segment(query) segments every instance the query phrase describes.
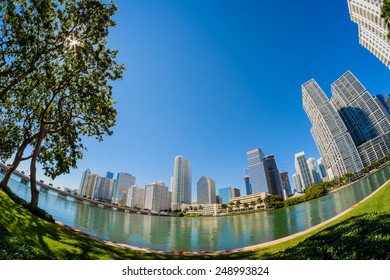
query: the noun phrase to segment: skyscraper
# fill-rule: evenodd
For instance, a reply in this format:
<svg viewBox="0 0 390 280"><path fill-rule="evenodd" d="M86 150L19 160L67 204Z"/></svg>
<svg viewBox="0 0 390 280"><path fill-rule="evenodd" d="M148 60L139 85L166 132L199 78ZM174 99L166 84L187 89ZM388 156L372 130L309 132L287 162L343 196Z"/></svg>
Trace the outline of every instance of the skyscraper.
<svg viewBox="0 0 390 280"><path fill-rule="evenodd" d="M107 171L106 176L106 178L110 179L114 179L114 173L110 172L111 171Z"/></svg>
<svg viewBox="0 0 390 280"><path fill-rule="evenodd" d="M264 155L260 148L258 148L247 152L248 170L248 174L252 189L252 194L255 194L264 192L268 192L268 188L266 176L264 168L264 165L263 160L265 156Z"/></svg>
<svg viewBox="0 0 390 280"><path fill-rule="evenodd" d="M341 176L346 173L350 173L363 169L363 164L351 136L341 118L335 109L330 103L328 98L313 78L302 85L302 89L303 107L312 124L311 132L315 142L327 169L327 173L330 179Z"/></svg>
<svg viewBox="0 0 390 280"><path fill-rule="evenodd" d="M91 199L95 198L95 194L97 187L100 183L101 177L97 174L88 174L85 178L81 194L83 196Z"/></svg>
<svg viewBox="0 0 390 280"><path fill-rule="evenodd" d="M156 182L145 186L145 200L144 205L145 209L148 209L152 211L168 210L171 205L171 197L167 187L165 186L164 182L160 181L161 182Z"/></svg>
<svg viewBox="0 0 390 280"><path fill-rule="evenodd" d="M191 166L188 160L181 156L176 156L174 162L174 174L172 180L172 203L171 210L177 210L181 208L182 204L191 204L191 180L192 176L191 171Z"/></svg>
<svg viewBox="0 0 390 280"><path fill-rule="evenodd" d="M81 194L83 193L83 189L86 181L86 177L90 174L91 174L91 172L88 168L85 172L84 170L82 177L79 189L79 193Z"/></svg>
<svg viewBox="0 0 390 280"><path fill-rule="evenodd" d="M383 106L379 106L375 100L355 76L349 71L348 71L334 82L331 87L332 91L332 97L330 102L339 114L352 138L362 160L364 166L370 165L390 153L390 123L387 117L387 111Z"/></svg>
<svg viewBox="0 0 390 280"><path fill-rule="evenodd" d="M121 173L118 173L116 182L114 190L112 202L120 204L125 204L126 202L126 197L128 190L131 186L135 185L136 177L132 176L131 174L125 173L119 172Z"/></svg>
<svg viewBox="0 0 390 280"><path fill-rule="evenodd" d="M322 157L321 159L320 157L317 161L317 162L319 169L321 177L322 178L328 177L327 176L326 171L323 161Z"/></svg>
<svg viewBox="0 0 390 280"><path fill-rule="evenodd" d="M293 175L293 179L294 183L295 191L300 193L303 192L302 184L301 182L300 175L298 173L294 173Z"/></svg>
<svg viewBox="0 0 390 280"><path fill-rule="evenodd" d="M282 184L283 189L286 191L287 195L293 194L292 193L292 191L289 178L288 173L289 172L282 172L280 173Z"/></svg>
<svg viewBox="0 0 390 280"><path fill-rule="evenodd" d="M351 20L358 24L359 43L366 48L373 54L383 63L390 69L390 41L387 40L388 27L385 21L381 16L381 8L383 4L383 0L348 0L348 4Z"/></svg>
<svg viewBox="0 0 390 280"><path fill-rule="evenodd" d="M215 204L216 202L216 193L215 182L212 178L205 176L203 176L198 180L197 185L197 204Z"/></svg>
<svg viewBox="0 0 390 280"><path fill-rule="evenodd" d="M269 156L264 157L263 161L266 178L268 189L268 193L276 195L279 195L282 199L283 197L282 185L279 171L277 167L275 159L273 155L269 155Z"/></svg>
<svg viewBox="0 0 390 280"><path fill-rule="evenodd" d="M390 153L390 122L383 107L379 105L352 73L349 70L334 82L331 87L332 91L332 99L329 101L325 94L313 79L302 85L303 105L306 112L313 126L311 131L320 153L323 159L327 174L330 179L341 176L346 173L353 173L381 159Z"/></svg>
<svg viewBox="0 0 390 280"><path fill-rule="evenodd" d="M312 177L312 181L316 184L320 183L322 181L321 179L320 172L319 174L317 163L314 157L309 157L311 158L308 158L307 162L309 169L310 172Z"/></svg>
<svg viewBox="0 0 390 280"><path fill-rule="evenodd" d="M252 188L250 182L249 176L247 174L244 178L244 182L246 193L246 195L248 195L252 194Z"/></svg>
<svg viewBox="0 0 390 280"><path fill-rule="evenodd" d="M95 191L93 197L96 198L100 199L106 202L111 202L112 200L113 192L115 183L113 182L115 181L106 177L100 177L100 175L96 183Z"/></svg>
<svg viewBox="0 0 390 280"><path fill-rule="evenodd" d="M304 152L300 152L300 153L295 154L295 165L296 173L299 174L299 178L301 182L301 191L303 191L309 187L314 184L307 162Z"/></svg>
<svg viewBox="0 0 390 280"><path fill-rule="evenodd" d="M135 208L144 209L145 191L145 189L137 185L136 185L129 187L126 201L126 205L130 207L131 208Z"/></svg>

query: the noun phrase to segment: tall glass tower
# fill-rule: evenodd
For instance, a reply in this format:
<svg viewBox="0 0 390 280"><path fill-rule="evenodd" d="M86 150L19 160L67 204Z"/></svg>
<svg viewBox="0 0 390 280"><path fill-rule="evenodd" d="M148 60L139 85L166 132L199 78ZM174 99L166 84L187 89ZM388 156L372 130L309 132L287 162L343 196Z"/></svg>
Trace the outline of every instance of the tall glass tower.
<svg viewBox="0 0 390 280"><path fill-rule="evenodd" d="M278 196L283 197L282 185L280 174L278 169L276 163L275 159L273 155L269 155L269 156L264 157L263 161L264 163L264 170L265 170L268 189L268 192L271 194L280 195Z"/></svg>
<svg viewBox="0 0 390 280"><path fill-rule="evenodd" d="M181 209L182 204L191 204L191 181L192 177L191 170L191 165L188 160L182 156L176 156L174 162L174 174L172 180L172 199L171 210L177 210Z"/></svg>
<svg viewBox="0 0 390 280"><path fill-rule="evenodd" d="M260 148L258 148L247 152L248 170L248 174L252 189L252 194L256 194L264 192L268 192L268 188L266 176L264 166L263 160L265 156L263 152L262 152Z"/></svg>

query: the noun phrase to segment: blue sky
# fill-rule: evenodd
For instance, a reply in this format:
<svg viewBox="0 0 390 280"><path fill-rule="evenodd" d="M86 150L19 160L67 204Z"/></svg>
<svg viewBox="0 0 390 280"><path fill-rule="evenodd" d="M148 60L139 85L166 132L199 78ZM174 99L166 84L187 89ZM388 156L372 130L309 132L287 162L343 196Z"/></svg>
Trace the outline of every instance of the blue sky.
<svg viewBox="0 0 390 280"><path fill-rule="evenodd" d="M319 154L310 132L311 125L302 107L301 85L313 77L329 96L331 83L349 69L373 95L390 93L390 70L358 43L357 25L350 20L346 0L330 0L320 4L314 1L188 0L118 0L116 4L120 7L115 17L117 26L111 30L108 40L109 46L119 50L118 61L124 63L127 70L122 81L114 82L114 95L118 112L117 125L112 136L99 143L92 139L84 140L88 150L78 165L78 169L57 178L53 183L57 186L79 187L83 170L89 168L94 173L105 175L106 171L130 173L137 177L137 184L143 186L154 181L163 180L169 185L173 170L174 156L179 155L187 157L192 165L193 199L196 198L196 183L202 175L215 179L218 188L233 186L240 188L244 194L243 178L245 174L247 151L259 147L266 155L273 154L280 170L288 171L290 176L294 173L294 154L303 150L308 157L318 158Z"/></svg>

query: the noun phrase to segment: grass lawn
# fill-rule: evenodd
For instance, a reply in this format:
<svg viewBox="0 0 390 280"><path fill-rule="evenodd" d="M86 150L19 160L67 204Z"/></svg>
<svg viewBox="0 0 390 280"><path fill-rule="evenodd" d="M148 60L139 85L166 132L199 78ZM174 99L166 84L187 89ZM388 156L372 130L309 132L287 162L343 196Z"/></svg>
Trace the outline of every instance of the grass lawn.
<svg viewBox="0 0 390 280"><path fill-rule="evenodd" d="M139 252L107 245L91 239L67 229L39 218L13 202L4 192L0 190L0 259L135 259L390 259L390 182L376 194L341 217L313 231L285 242L252 251L213 256L198 256L194 257L182 256L173 256Z"/></svg>

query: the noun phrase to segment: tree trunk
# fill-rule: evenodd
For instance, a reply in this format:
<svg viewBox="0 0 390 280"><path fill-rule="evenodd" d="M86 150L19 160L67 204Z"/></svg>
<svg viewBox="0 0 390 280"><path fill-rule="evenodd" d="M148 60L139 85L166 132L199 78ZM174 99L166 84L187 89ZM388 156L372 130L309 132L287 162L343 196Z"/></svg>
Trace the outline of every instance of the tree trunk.
<svg viewBox="0 0 390 280"><path fill-rule="evenodd" d="M23 154L25 149L29 143L29 140L24 140L21 145L18 149L13 162L6 172L6 173L3 179L0 184L0 189L3 189L7 187L9 180L12 174L17 168L22 160Z"/></svg>
<svg viewBox="0 0 390 280"><path fill-rule="evenodd" d="M41 146L44 136L45 138L45 134L44 130L41 130L40 135L39 133L38 139L33 152L30 164L30 178L31 198L31 206L34 207L38 207L39 191L37 190L36 177L36 164L37 158L39 154L39 150Z"/></svg>

